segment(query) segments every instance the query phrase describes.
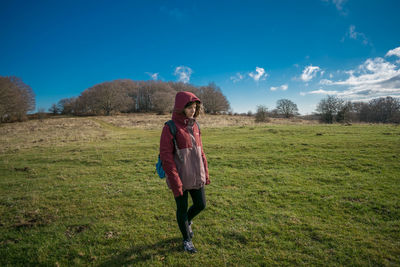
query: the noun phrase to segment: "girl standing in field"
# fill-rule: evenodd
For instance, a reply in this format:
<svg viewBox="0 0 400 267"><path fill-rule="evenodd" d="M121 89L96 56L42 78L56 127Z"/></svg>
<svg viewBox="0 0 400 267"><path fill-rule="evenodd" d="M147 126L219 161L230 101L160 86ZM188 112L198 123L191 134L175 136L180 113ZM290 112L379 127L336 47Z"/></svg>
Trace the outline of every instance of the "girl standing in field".
<svg viewBox="0 0 400 267"><path fill-rule="evenodd" d="M178 92L176 95L174 109L172 119L176 127L176 148L168 125L165 125L162 132L160 144L160 156L164 170L167 176L166 180L169 187L172 191L174 195L177 207L176 215L179 228L183 237L183 244L184 250L193 253L197 252L191 240L193 236L193 232L191 228L193 218L201 212L205 208L206 204L204 186L210 183L208 172L208 167L206 157L204 153L200 134L200 130L195 120L199 114L201 109L201 101L193 93L187 92ZM190 194L194 204L188 209L188 194Z"/></svg>

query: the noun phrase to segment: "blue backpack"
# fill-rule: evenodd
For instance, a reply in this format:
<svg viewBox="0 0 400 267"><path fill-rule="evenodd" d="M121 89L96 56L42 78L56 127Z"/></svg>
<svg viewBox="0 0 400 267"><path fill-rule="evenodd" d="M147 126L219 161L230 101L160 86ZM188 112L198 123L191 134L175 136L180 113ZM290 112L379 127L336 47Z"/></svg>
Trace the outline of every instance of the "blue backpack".
<svg viewBox="0 0 400 267"><path fill-rule="evenodd" d="M170 131L173 136L173 140L174 146L176 150L178 149L176 141L176 135L177 129L175 123L171 120L170 120L165 123L169 127ZM158 156L158 160L156 164L156 171L160 179L162 179L166 176L162 166L162 162L160 158L160 153ZM200 126L198 122L196 120L196 123L200 132Z"/></svg>
<svg viewBox="0 0 400 267"><path fill-rule="evenodd" d="M173 136L174 147L176 148L177 147L176 140L176 133L177 129L175 124L171 119L164 124L168 125L169 128L171 133ZM162 162L160 158L160 153L158 156L158 161L156 164L156 171L160 179L166 178L165 177L165 172L162 167Z"/></svg>

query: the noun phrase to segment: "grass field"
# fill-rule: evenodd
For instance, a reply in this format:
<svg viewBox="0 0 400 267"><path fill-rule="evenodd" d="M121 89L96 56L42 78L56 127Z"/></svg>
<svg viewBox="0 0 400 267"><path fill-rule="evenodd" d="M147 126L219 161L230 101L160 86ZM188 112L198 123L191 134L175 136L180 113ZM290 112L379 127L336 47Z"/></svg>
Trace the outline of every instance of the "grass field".
<svg viewBox="0 0 400 267"><path fill-rule="evenodd" d="M0 125L0 266L35 265L61 266L82 265L105 266L163 266L242 266L309 265L337 266L348 265L371 266L400 266L400 128L392 125L328 125L289 123L254 124L251 119L240 117L205 117L202 122L203 141L209 164L211 184L206 187L207 207L194 221L195 236L193 241L199 253L191 255L182 252L180 234L175 219L175 201L165 182L154 175L154 165L157 158L162 123L169 117L123 117L64 118Z"/></svg>

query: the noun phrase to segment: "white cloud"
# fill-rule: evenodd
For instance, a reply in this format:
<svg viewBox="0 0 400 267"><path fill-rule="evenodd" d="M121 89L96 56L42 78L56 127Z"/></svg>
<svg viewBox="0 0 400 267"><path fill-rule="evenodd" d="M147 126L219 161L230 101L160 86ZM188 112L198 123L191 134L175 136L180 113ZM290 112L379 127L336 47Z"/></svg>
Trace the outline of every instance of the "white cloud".
<svg viewBox="0 0 400 267"><path fill-rule="evenodd" d="M168 15L169 16L179 21L183 21L183 19L187 16L185 12L182 10L178 8L170 8L163 6L161 6L160 9L161 12Z"/></svg>
<svg viewBox="0 0 400 267"><path fill-rule="evenodd" d="M350 25L348 33L345 35L348 35L350 39L359 40L361 40L364 45L368 45L369 43L368 39L364 33L358 32L355 30L355 26L354 25Z"/></svg>
<svg viewBox="0 0 400 267"><path fill-rule="evenodd" d="M287 84L283 84L283 85L276 87L270 87L270 90L273 91L279 90L286 91L288 89L288 85Z"/></svg>
<svg viewBox="0 0 400 267"><path fill-rule="evenodd" d="M317 90L308 92L301 92L300 94L303 96L309 94L319 94L334 95L338 95L339 92L337 91L329 91L321 89Z"/></svg>
<svg viewBox="0 0 400 267"><path fill-rule="evenodd" d="M396 97L400 97L400 71L399 66L386 61L380 57L372 59L368 59L362 64L355 69L344 72L348 75L347 79L335 81L324 79L320 80L321 85L341 87L345 89L341 91L333 90L326 90L322 88L318 90L304 93L301 95L312 94L330 94L351 100L360 100L367 101L374 98L389 96Z"/></svg>
<svg viewBox="0 0 400 267"><path fill-rule="evenodd" d="M331 85L333 82L330 80L326 79L322 79L322 81L321 79L319 83L323 85Z"/></svg>
<svg viewBox="0 0 400 267"><path fill-rule="evenodd" d="M350 25L348 35L349 33L349 37L352 39L357 39L357 32L355 32L355 27L354 25Z"/></svg>
<svg viewBox="0 0 400 267"><path fill-rule="evenodd" d="M310 65L311 66L307 66L303 71L301 78L304 82L308 82L309 81L316 76L316 75L320 69L318 66L314 66Z"/></svg>
<svg viewBox="0 0 400 267"><path fill-rule="evenodd" d="M344 5L346 1L347 3L347 0L321 0L324 2L328 2L328 3L332 2L332 4L334 4L336 8L342 15L346 15L348 13L344 11Z"/></svg>
<svg viewBox="0 0 400 267"><path fill-rule="evenodd" d="M344 3L348 0L332 0L332 1L335 5L338 10L341 11L343 10L343 7Z"/></svg>
<svg viewBox="0 0 400 267"><path fill-rule="evenodd" d="M177 66L174 72L174 75L178 77L178 81L182 82L187 83L190 81L190 77L193 72L193 71L190 67L184 66L179 66L178 68Z"/></svg>
<svg viewBox="0 0 400 267"><path fill-rule="evenodd" d="M349 78L347 80L335 82L334 84L341 85L357 86L374 84L378 83L383 82L395 76L400 74L400 71L395 69L397 66L386 61L382 58L379 57L374 59L368 59L361 65L355 70L348 71ZM360 74L357 76L355 75Z"/></svg>
<svg viewBox="0 0 400 267"><path fill-rule="evenodd" d="M150 76L153 80L158 80L159 76L159 73L152 73L146 72L146 74Z"/></svg>
<svg viewBox="0 0 400 267"><path fill-rule="evenodd" d="M254 79L254 81L258 82L260 80L265 80L268 74L265 72L264 68L258 67L256 67L256 71L254 72L249 73L249 76Z"/></svg>
<svg viewBox="0 0 400 267"><path fill-rule="evenodd" d="M395 56L400 57L400 47L398 47L394 49L388 51L386 55L387 57L390 56ZM398 63L397 60L396 62Z"/></svg>
<svg viewBox="0 0 400 267"><path fill-rule="evenodd" d="M240 73L236 73L236 74L235 76L231 76L230 79L235 83L240 81L244 79L244 75L243 75Z"/></svg>

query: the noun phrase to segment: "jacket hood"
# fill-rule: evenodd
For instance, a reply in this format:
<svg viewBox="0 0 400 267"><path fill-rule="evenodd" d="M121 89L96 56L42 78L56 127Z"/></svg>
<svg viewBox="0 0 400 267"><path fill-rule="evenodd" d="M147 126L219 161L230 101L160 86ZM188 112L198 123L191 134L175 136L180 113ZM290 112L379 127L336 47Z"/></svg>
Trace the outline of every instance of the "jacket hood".
<svg viewBox="0 0 400 267"><path fill-rule="evenodd" d="M187 119L185 115L182 114L183 111L186 105L190 102L196 102L196 101L201 103L200 99L197 96L190 92L183 91L177 93L175 98L175 102L174 109L172 117L173 120L179 122L184 122L186 118Z"/></svg>
<svg viewBox="0 0 400 267"><path fill-rule="evenodd" d="M199 98L197 96L190 92L182 91L184 92L178 92L176 95L175 100L174 111L178 111L179 112L183 111L185 106L190 102L196 102L194 101L201 102Z"/></svg>

